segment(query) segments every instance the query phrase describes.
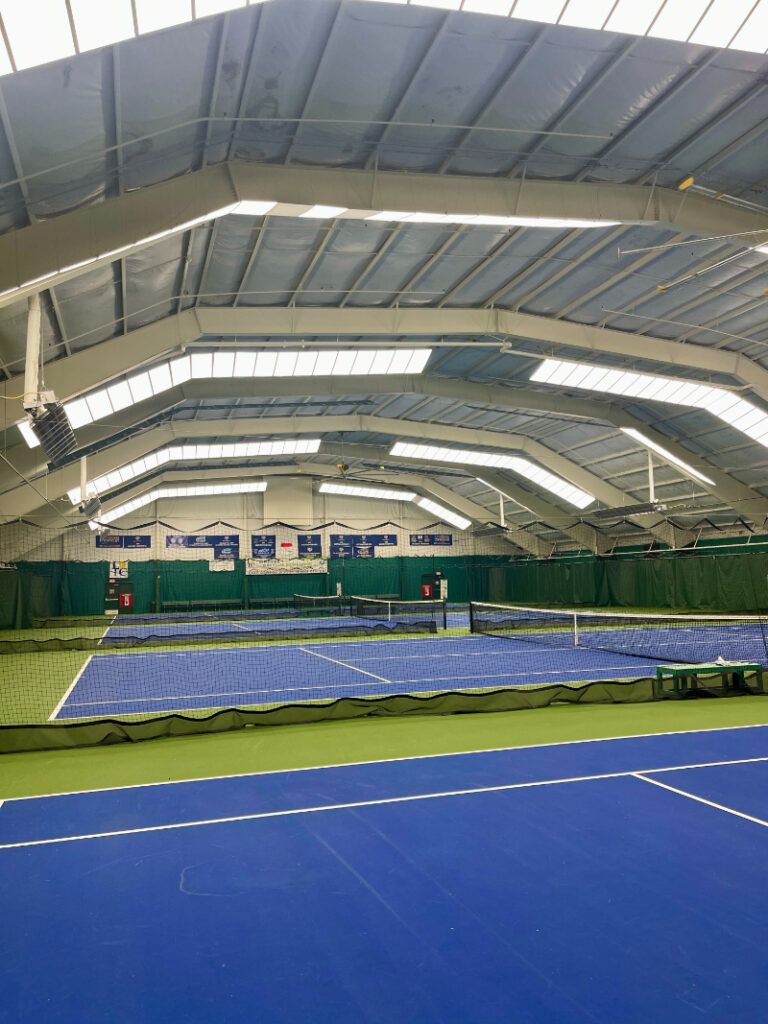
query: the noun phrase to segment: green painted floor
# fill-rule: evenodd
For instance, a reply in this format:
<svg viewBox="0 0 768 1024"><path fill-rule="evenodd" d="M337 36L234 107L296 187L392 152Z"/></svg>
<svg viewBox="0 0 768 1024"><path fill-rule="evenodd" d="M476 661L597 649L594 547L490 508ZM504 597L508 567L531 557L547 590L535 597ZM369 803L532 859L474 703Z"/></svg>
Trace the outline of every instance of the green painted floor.
<svg viewBox="0 0 768 1024"><path fill-rule="evenodd" d="M768 698L748 697L640 704L564 705L525 711L384 719L375 718L290 726L250 727L237 732L163 739L104 747L0 755L0 798L313 766L433 754L654 733L768 724Z"/></svg>

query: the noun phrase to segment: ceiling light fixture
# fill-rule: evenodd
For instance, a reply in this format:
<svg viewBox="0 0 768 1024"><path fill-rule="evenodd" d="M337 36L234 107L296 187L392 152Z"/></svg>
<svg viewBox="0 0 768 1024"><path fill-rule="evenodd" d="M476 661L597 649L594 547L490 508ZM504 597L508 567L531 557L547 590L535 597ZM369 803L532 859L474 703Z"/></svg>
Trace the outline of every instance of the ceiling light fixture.
<svg viewBox="0 0 768 1024"><path fill-rule="evenodd" d="M383 488L376 488L363 486L329 483L321 483L318 493L387 500L412 501L416 496L414 492L405 491Z"/></svg>
<svg viewBox="0 0 768 1024"><path fill-rule="evenodd" d="M193 379L342 376L366 376L422 373L432 352L429 348L399 348L395 349L373 349L281 351L196 352L162 363L119 382L65 403L64 410L73 429L92 423ZM29 447L36 447L39 442L30 429L26 429L22 420L18 425Z"/></svg>
<svg viewBox="0 0 768 1024"><path fill-rule="evenodd" d="M319 439L287 440L222 444L190 444L166 447L89 481L86 486L86 496L102 494L144 474L155 470L171 462L186 461L201 461L238 458L243 459L317 453L321 443ZM79 486L66 492L72 504L77 505L81 499Z"/></svg>
<svg viewBox="0 0 768 1024"><path fill-rule="evenodd" d="M568 388L593 391L703 409L763 446L768 448L768 413L728 389L698 382L562 360L547 359L543 361L530 377L532 381Z"/></svg>
<svg viewBox="0 0 768 1024"><path fill-rule="evenodd" d="M314 205L304 213L300 214L300 218L313 219L331 219L339 216L347 211L347 207L340 207L324 205Z"/></svg>
<svg viewBox="0 0 768 1024"><path fill-rule="evenodd" d="M636 429L621 427L622 432L629 436L642 445L661 456L664 460L676 466L692 477L704 483L715 486L715 482L711 479L692 467L688 463L674 455L665 448L650 439Z"/></svg>
<svg viewBox="0 0 768 1024"><path fill-rule="evenodd" d="M462 530L465 530L471 526L471 521L461 516L457 513L447 508L428 498L422 497L415 502L418 506L434 515L437 515L441 520Z"/></svg>
<svg viewBox="0 0 768 1024"><path fill-rule="evenodd" d="M571 218L557 218L514 216L500 216L477 214L465 214L457 213L443 214L420 212L405 212L383 211L365 218L369 221L375 221L407 223L458 224L472 226L527 227L551 229L602 228L618 225L618 221Z"/></svg>
<svg viewBox="0 0 768 1024"><path fill-rule="evenodd" d="M101 515L98 521L89 521L89 527L93 530L97 530L101 524L110 523L126 515L159 499L171 497L197 497L204 496L262 492L266 490L267 484L264 480L245 483L209 485L182 487L165 487L152 490Z"/></svg>
<svg viewBox="0 0 768 1024"><path fill-rule="evenodd" d="M479 452L462 449L447 448L400 442L396 442L392 448L389 455L397 457L485 466L491 468L508 469L578 508L584 508L595 500L594 496L524 458L497 453Z"/></svg>
<svg viewBox="0 0 768 1024"><path fill-rule="evenodd" d="M463 530L471 526L471 521L427 498L418 496L415 492L324 482L319 486L319 493L356 497L402 501L412 501L420 507L440 517L444 522Z"/></svg>

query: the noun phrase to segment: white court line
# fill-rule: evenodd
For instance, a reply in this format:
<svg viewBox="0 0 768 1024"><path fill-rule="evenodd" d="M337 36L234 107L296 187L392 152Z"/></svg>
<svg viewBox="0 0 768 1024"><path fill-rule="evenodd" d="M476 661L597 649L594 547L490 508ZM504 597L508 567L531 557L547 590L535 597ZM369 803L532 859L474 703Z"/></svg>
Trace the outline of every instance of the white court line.
<svg viewBox="0 0 768 1024"><path fill-rule="evenodd" d="M125 698L105 700L70 702L69 707L97 707L123 704L219 698L259 695L267 696L285 693L316 693L318 700L323 700L322 691L340 689L363 685L374 685L358 682L345 682L343 683L328 683L305 686L296 685L283 688L260 689L245 691L228 691L212 693L184 694L153 697ZM431 690L431 683L455 680L514 679L523 679L536 675L564 675L561 670L548 670L543 672L507 673L480 675L457 676L391 680L302 648L297 649L310 653L373 678L378 682L383 682L395 686L402 684L423 684ZM626 670L626 666L616 666L590 670L586 669L566 670L565 675L577 672L605 672L614 673ZM599 679L585 678L562 682L564 686L604 681ZM537 687L529 686L524 689L532 689ZM483 687L470 687L476 689Z"/></svg>
<svg viewBox="0 0 768 1024"><path fill-rule="evenodd" d="M54 721L82 676L92 659L94 655L89 655L81 668L67 688L60 700L49 717L48 721Z"/></svg>
<svg viewBox="0 0 768 1024"><path fill-rule="evenodd" d="M395 685L392 680L386 678L356 667L345 662L331 658L316 651L308 649L304 647L297 648L303 652L352 670L353 671L369 676L379 681L391 685ZM336 684L336 688L343 686L353 684Z"/></svg>
<svg viewBox="0 0 768 1024"><path fill-rule="evenodd" d="M89 655L81 668L67 689L49 717L48 721L54 721L90 663L94 655ZM99 639L97 646L100 645L112 627L112 623L109 623Z"/></svg>
<svg viewBox="0 0 768 1024"><path fill-rule="evenodd" d="M633 777L694 801L768 828L768 821L744 813L677 788L648 777L644 774L636 772L632 773Z"/></svg>
<svg viewBox="0 0 768 1024"><path fill-rule="evenodd" d="M196 656L214 653L219 656L247 652L300 649L300 643L279 644L265 641L263 645L253 645L246 647L232 647L216 649L207 649L157 652L153 651L145 651L126 653L120 653L119 648L106 654L101 654L100 657L116 656L125 657L169 657ZM476 636L470 635L458 637L385 637L379 635L363 640L356 640L317 642L317 646L325 648L340 646L344 648L363 645L369 646L373 643L405 643L418 644L425 643L478 642ZM486 637L486 639L499 639L495 637Z"/></svg>
<svg viewBox="0 0 768 1024"><path fill-rule="evenodd" d="M482 794L609 779L634 777L650 782L654 781L637 772L623 771L498 785L367 800L307 807L191 821L103 832L0 844L0 850L49 845L79 841L228 823L294 816L300 814L352 809L444 798ZM649 773L668 771L676 771L736 764L768 761L768 757L735 761L715 762L642 770ZM720 805L711 804L718 808L768 827L768 823L742 814ZM691 795L679 790L672 790L685 796ZM698 797L691 797L704 803L711 803ZM664 788L673 788L654 782Z"/></svg>
<svg viewBox="0 0 768 1024"><path fill-rule="evenodd" d="M249 772L207 776L105 787L54 793L45 793L3 798L7 802L45 799L110 792L140 788L190 784L267 776L277 774L290 774L378 764L385 764L453 757L471 757L488 754L553 748L583 744L604 743L669 736L683 736L755 729L764 729L768 733L768 725L759 724L714 727L706 729L681 730L600 737L512 746L452 751L425 755L421 754L356 761ZM659 769L654 771L680 770L684 767L701 767L761 761L762 757L740 761L713 762L709 764Z"/></svg>

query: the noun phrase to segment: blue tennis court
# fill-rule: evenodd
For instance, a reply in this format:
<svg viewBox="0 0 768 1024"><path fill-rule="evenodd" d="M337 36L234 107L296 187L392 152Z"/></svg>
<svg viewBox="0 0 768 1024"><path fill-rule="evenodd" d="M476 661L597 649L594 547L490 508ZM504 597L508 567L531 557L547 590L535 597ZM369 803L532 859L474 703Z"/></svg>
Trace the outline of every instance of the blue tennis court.
<svg viewBox="0 0 768 1024"><path fill-rule="evenodd" d="M406 759L4 801L0 811L0 902L5 928L3 1008L7 1020L53 1024L75 1021L292 1022L460 1024L483 1022L622 1024L764 1021L768 994L768 727L758 726Z"/></svg>
<svg viewBox="0 0 768 1024"><path fill-rule="evenodd" d="M467 636L423 639L398 639L253 646L167 652L146 651L120 654L98 654L90 657L51 718L59 719L153 713L262 704L336 700L342 697L365 697L439 691L545 686L557 683L579 685L587 681L629 679L654 676L658 661L588 649L550 648L506 638Z"/></svg>

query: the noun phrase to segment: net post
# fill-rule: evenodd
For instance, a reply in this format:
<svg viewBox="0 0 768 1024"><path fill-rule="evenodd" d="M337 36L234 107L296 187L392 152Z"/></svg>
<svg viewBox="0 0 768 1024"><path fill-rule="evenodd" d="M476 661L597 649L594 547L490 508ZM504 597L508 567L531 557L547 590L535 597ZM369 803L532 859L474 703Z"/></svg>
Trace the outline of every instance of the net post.
<svg viewBox="0 0 768 1024"><path fill-rule="evenodd" d="M573 617L573 624L574 646L577 647L579 646L579 636L578 617L578 613L574 610Z"/></svg>

